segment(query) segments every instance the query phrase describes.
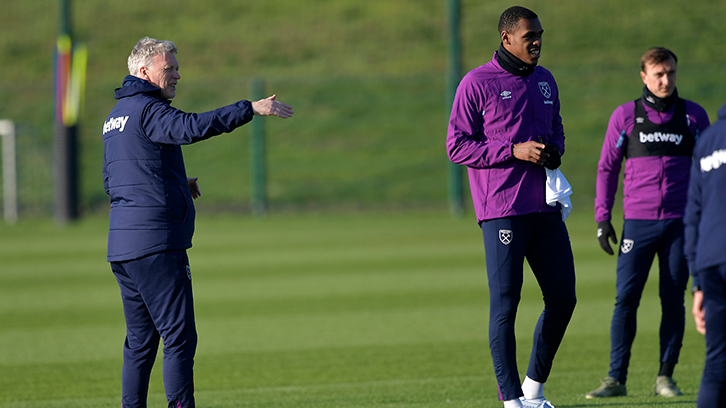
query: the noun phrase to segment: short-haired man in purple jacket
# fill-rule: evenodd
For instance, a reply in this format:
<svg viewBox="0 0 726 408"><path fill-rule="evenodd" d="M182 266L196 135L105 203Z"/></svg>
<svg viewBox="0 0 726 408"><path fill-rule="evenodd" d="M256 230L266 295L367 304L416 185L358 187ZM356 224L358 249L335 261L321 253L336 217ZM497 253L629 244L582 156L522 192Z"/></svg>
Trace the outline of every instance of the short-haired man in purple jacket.
<svg viewBox="0 0 726 408"><path fill-rule="evenodd" d="M451 162L467 166L475 213L483 232L490 297L489 342L500 398L506 407L552 407L543 394L543 386L550 373L554 359L576 304L574 262L568 233L562 218L560 205L550 206L546 203L545 187L546 177L545 167L553 170L560 166L560 157L565 149L557 84L549 71L537 65L541 50L543 29L537 15L530 10L516 6L503 11L499 24L501 44L490 62L471 71L463 78L456 92L448 128L447 149ZM534 342L526 378L521 383L516 362L515 320L523 282L523 265L526 258L541 288L544 300L544 309L534 330Z"/></svg>
<svg viewBox="0 0 726 408"><path fill-rule="evenodd" d="M192 246L195 212L192 200L201 194L195 179L187 179L181 147L231 131L253 119L253 115L274 115L285 119L293 114L291 107L276 100L274 96L255 102L243 100L212 111L198 114L180 111L170 105L180 78L175 44L146 37L136 44L128 59L129 74L115 92L117 103L104 123L102 132L104 147L103 176L105 191L110 197L110 214L107 258L120 286L127 331L123 354L122 385L122 404L123 408L146 407L149 379L160 341L164 344L163 375L169 408L194 408L193 363L197 342L192 294L191 273L186 250Z"/></svg>
<svg viewBox="0 0 726 408"><path fill-rule="evenodd" d="M619 106L611 115L598 164L595 207L599 243L606 253L613 255L609 242L617 243L616 234L611 222L611 211L614 203L622 160L626 158L623 185L623 203L624 219L622 237L617 263L616 300L611 326L610 370L600 387L586 394L587 399L627 395L626 382L632 344L636 333L637 309L656 253L659 258L660 293L662 314L660 333L660 366L656 379L655 394L669 398L682 394L672 378L681 348L685 325L684 294L689 274L684 252L683 217L686 203L693 148L699 133L709 126L709 119L704 109L696 103L679 98L676 88L677 58L669 49L655 47L646 51L641 60L641 77L645 85L642 97Z"/></svg>

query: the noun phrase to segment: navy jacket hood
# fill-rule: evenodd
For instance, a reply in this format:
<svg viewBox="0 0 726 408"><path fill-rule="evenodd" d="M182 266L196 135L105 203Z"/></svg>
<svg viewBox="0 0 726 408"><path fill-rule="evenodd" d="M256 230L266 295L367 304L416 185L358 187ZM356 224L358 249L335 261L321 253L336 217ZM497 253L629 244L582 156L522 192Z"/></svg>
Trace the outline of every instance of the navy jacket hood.
<svg viewBox="0 0 726 408"><path fill-rule="evenodd" d="M147 81L132 75L127 75L123 81L122 87L115 90L115 99L121 99L125 97L129 97L140 94L146 94L155 98L161 98L161 90Z"/></svg>

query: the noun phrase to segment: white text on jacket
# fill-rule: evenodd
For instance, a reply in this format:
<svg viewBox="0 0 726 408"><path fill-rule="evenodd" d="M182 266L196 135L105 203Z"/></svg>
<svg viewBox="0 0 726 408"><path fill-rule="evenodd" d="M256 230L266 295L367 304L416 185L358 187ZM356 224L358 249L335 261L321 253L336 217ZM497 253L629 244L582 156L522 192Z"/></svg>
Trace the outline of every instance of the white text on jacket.
<svg viewBox="0 0 726 408"><path fill-rule="evenodd" d="M123 132L126 124L130 116L125 116L123 117L111 118L104 122L103 131L104 136L108 132L112 130L118 129L120 133Z"/></svg>
<svg viewBox="0 0 726 408"><path fill-rule="evenodd" d="M709 172L715 169L719 168L726 163L726 149L722 149L718 150L715 150L711 155L700 158L701 172Z"/></svg>
<svg viewBox="0 0 726 408"><path fill-rule="evenodd" d="M683 135L667 133L656 132L647 134L640 131L639 137L641 143L651 142L667 142L674 143L679 146L683 139Z"/></svg>

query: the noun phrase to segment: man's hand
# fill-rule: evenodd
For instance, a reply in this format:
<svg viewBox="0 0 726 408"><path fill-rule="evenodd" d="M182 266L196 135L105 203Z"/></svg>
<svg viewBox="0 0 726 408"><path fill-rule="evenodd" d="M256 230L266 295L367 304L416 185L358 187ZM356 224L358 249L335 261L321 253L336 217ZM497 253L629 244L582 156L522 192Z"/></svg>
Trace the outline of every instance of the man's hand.
<svg viewBox="0 0 726 408"><path fill-rule="evenodd" d="M195 199L202 195L197 181L199 177L195 177L193 178L187 178L188 185L190 189L192 196L193 199Z"/></svg>
<svg viewBox="0 0 726 408"><path fill-rule="evenodd" d="M544 143L542 136L539 136L539 142L544 144L544 148L540 149L547 155L543 155L545 159L543 165L548 169L552 170L556 170L561 164L561 154L558 147L553 143Z"/></svg>
<svg viewBox="0 0 726 408"><path fill-rule="evenodd" d="M276 94L269 97L252 103L251 104L255 115L263 116L267 116L271 115L283 118L288 118L292 116L294 112L291 106L275 100Z"/></svg>
<svg viewBox="0 0 726 408"><path fill-rule="evenodd" d="M533 141L529 141L519 144L513 145L512 152L514 157L520 160L534 163L540 165L544 165L545 161L550 157L548 153L544 151L546 146L544 144Z"/></svg>
<svg viewBox="0 0 726 408"><path fill-rule="evenodd" d="M705 312L703 308L703 290L698 290L692 293L694 298L692 312L696 326L697 331L704 336L706 332L705 317Z"/></svg>
<svg viewBox="0 0 726 408"><path fill-rule="evenodd" d="M611 240L613 244L617 244L617 239L615 231L610 221L603 221L598 223L597 233L597 237L599 241L601 247L604 251L610 255L613 255L614 253L608 241Z"/></svg>

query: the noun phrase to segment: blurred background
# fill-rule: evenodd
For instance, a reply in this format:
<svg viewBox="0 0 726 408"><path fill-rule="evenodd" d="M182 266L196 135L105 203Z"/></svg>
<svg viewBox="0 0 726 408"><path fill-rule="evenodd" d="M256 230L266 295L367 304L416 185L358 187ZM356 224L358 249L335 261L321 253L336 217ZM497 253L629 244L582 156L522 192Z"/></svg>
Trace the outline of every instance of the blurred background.
<svg viewBox="0 0 726 408"><path fill-rule="evenodd" d="M77 124L78 152L78 193L81 215L108 211L108 201L102 187L102 125L115 102L113 94L127 73L126 60L134 44L144 35L176 42L182 78L172 105L186 111L206 111L250 97L250 82L256 79L263 81L264 95L277 94L278 99L293 106L296 113L292 119L265 118L267 210L282 212L328 212L403 209L447 209L447 161L445 141L449 113L446 86L447 56L447 0L269 0L262 2L226 0L159 0L153 1L69 0L71 29L75 43L85 45L88 55L84 100ZM541 65L551 70L559 84L567 144L562 170L574 188L573 202L578 211L592 211L596 166L608 118L615 106L639 97L643 85L638 73L640 56L650 46L666 46L679 56L678 94L703 105L713 122L726 94L722 40L726 35L726 3L714 0L627 1L623 0L525 0L516 2L537 12L545 31ZM59 1L50 0L1 1L0 6L0 118L15 122L19 217L44 217L53 215L54 52L59 32ZM230 134L184 148L188 175L198 177L204 197L196 202L200 211L249 213L251 209L249 125ZM500 41L496 27L500 13L514 2L461 0L461 74L490 60ZM464 205L471 206L464 174Z"/></svg>

